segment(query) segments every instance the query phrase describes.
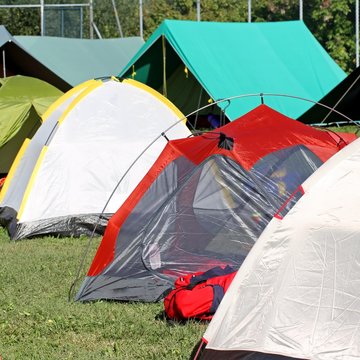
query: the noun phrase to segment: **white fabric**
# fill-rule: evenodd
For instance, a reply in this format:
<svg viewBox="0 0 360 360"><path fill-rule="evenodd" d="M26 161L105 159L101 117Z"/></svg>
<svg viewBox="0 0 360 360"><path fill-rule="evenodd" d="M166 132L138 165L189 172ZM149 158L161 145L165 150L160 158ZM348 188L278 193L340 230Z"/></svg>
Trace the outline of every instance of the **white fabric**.
<svg viewBox="0 0 360 360"><path fill-rule="evenodd" d="M0 203L0 207L8 206L18 212L28 183L35 166L40 153L43 147L50 139L58 120L61 115L75 98L83 91L87 88L83 85L72 89L56 101L52 106L53 110L48 109L43 116L43 123L32 138L18 165L13 165L14 169L10 168L14 173L6 193L3 199ZM89 81L87 83L91 84L93 82Z"/></svg>
<svg viewBox="0 0 360 360"><path fill-rule="evenodd" d="M80 100L66 116L51 140L32 187L19 223L62 216L101 213L115 186L138 156L156 137L160 137L146 152L131 170L106 208L104 213L114 213L143 177L156 159L166 144L166 140L160 134L170 126L179 120L179 115L148 91L128 83L108 80ZM179 122L167 135L170 139L186 137L191 133L183 122Z"/></svg>
<svg viewBox="0 0 360 360"><path fill-rule="evenodd" d="M208 343L207 348L221 350L246 350L277 354L313 360L349 360L360 359L360 194L358 187L360 180L360 138L346 147L327 162L304 183L305 194L282 220L273 219L258 240L241 267L218 309L204 336Z"/></svg>

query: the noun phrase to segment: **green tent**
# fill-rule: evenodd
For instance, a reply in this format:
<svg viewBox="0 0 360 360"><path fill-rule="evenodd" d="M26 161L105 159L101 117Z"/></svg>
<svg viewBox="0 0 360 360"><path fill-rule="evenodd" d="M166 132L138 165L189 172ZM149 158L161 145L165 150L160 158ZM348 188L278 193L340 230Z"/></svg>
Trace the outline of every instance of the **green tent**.
<svg viewBox="0 0 360 360"><path fill-rule="evenodd" d="M341 69L322 47L302 21L263 23L226 23L165 20L121 72L120 76L131 77L150 86L166 95L183 113L187 114L208 103L210 99L217 100L245 94L257 94L255 96L224 102L220 105L229 119L233 120L257 106L261 101L260 93L271 93L291 95L316 100L323 96L346 76L345 72ZM276 96L264 96L264 103L290 117L297 118L313 104L304 101Z"/></svg>
<svg viewBox="0 0 360 360"><path fill-rule="evenodd" d="M85 39L67 38L43 36L15 36L16 41L33 56L44 64L53 72L73 87L88 80L96 78L117 75L119 69L123 68L136 52L140 49L144 42L140 37L119 38L111 39Z"/></svg>
<svg viewBox="0 0 360 360"><path fill-rule="evenodd" d="M61 91L49 84L41 80L35 78L18 75L5 78L0 78L0 174L6 174L8 171L17 153L25 139L32 137L40 125L42 121L41 117L47 109L58 97L62 95Z"/></svg>

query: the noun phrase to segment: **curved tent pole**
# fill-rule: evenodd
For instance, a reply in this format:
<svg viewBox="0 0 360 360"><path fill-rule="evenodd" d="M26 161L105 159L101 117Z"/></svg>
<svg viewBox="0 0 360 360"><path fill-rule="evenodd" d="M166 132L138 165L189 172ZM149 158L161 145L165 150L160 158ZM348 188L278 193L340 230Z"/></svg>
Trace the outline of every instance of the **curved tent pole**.
<svg viewBox="0 0 360 360"><path fill-rule="evenodd" d="M227 108L229 106L232 100L251 97L260 97L263 104L263 98L267 96L272 97L282 97L305 101L324 107L331 111L332 111L345 118L349 122L354 124L360 128L359 124L344 114L331 107L316 101L294 95L270 93L255 93L253 94L249 94L237 95L217 100L212 102L190 113L186 116L180 119L166 129L161 133L143 149L143 150L130 165L117 183L105 204L100 214L88 241L87 245L85 249L74 280L69 288L68 297L68 301L71 301L72 292L80 276L80 274L83 269L84 263L90 249L90 246L101 218L102 218L109 203L122 181L137 162L154 143L163 136L166 138L165 134L179 123L187 120L187 118L207 108L224 102L228 102ZM207 132L212 132L211 130Z"/></svg>
<svg viewBox="0 0 360 360"><path fill-rule="evenodd" d="M199 108L201 103L203 90L203 86L202 88L201 86L200 91L198 102L198 106L197 107ZM199 112L196 112L194 124L194 128L196 128L198 119Z"/></svg>
<svg viewBox="0 0 360 360"><path fill-rule="evenodd" d="M231 105L231 101L229 100L225 100L228 102L224 108L222 109L221 110L220 122L220 126L226 125L225 124L225 120L226 116L225 113L227 108Z"/></svg>
<svg viewBox="0 0 360 360"><path fill-rule="evenodd" d="M346 115L337 110L333 107L326 105L322 103L305 98L297 96L284 94L268 93L262 93L258 95L260 96L264 96L283 97L290 98L304 101L309 102L315 105L319 105L345 118L348 122L360 127L358 123Z"/></svg>

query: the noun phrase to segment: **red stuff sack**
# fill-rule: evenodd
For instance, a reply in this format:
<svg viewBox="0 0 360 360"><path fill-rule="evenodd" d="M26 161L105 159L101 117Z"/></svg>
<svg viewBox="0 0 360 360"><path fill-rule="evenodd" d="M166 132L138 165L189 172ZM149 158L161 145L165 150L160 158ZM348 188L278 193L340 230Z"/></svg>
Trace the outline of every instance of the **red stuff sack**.
<svg viewBox="0 0 360 360"><path fill-rule="evenodd" d="M175 282L175 287L164 299L165 312L168 318L172 320L181 320L192 319L210 320L215 312L236 273L234 269L227 265L226 267L216 267L204 272L200 272L186 275L178 278Z"/></svg>

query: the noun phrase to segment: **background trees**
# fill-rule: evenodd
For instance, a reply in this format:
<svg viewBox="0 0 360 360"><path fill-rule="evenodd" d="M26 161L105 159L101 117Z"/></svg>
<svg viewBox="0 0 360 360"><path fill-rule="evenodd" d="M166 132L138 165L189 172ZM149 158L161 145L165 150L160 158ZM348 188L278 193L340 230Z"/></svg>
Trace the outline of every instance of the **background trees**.
<svg viewBox="0 0 360 360"><path fill-rule="evenodd" d="M305 23L319 41L344 70L348 72L355 68L355 0L305 0L303 4L303 18ZM196 20L196 0L142 0L143 6L143 32L145 41L165 18ZM76 37L81 35L85 38L89 37L89 13L86 7L83 12L82 23L82 34L80 30L80 10L63 10L62 12L48 9L45 13L46 35ZM201 21L248 21L248 0L201 0ZM276 21L299 20L299 0L252 0L252 21ZM40 35L40 9L19 9L0 9L0 23L6 26L13 35ZM103 38L115 37L119 35L111 0L93 0L94 6L94 21ZM139 36L140 32L139 9L139 0L115 0L124 36ZM0 0L0 4L39 4L39 0ZM71 3L87 3L89 0L45 0L46 4L54 3L58 4Z"/></svg>

